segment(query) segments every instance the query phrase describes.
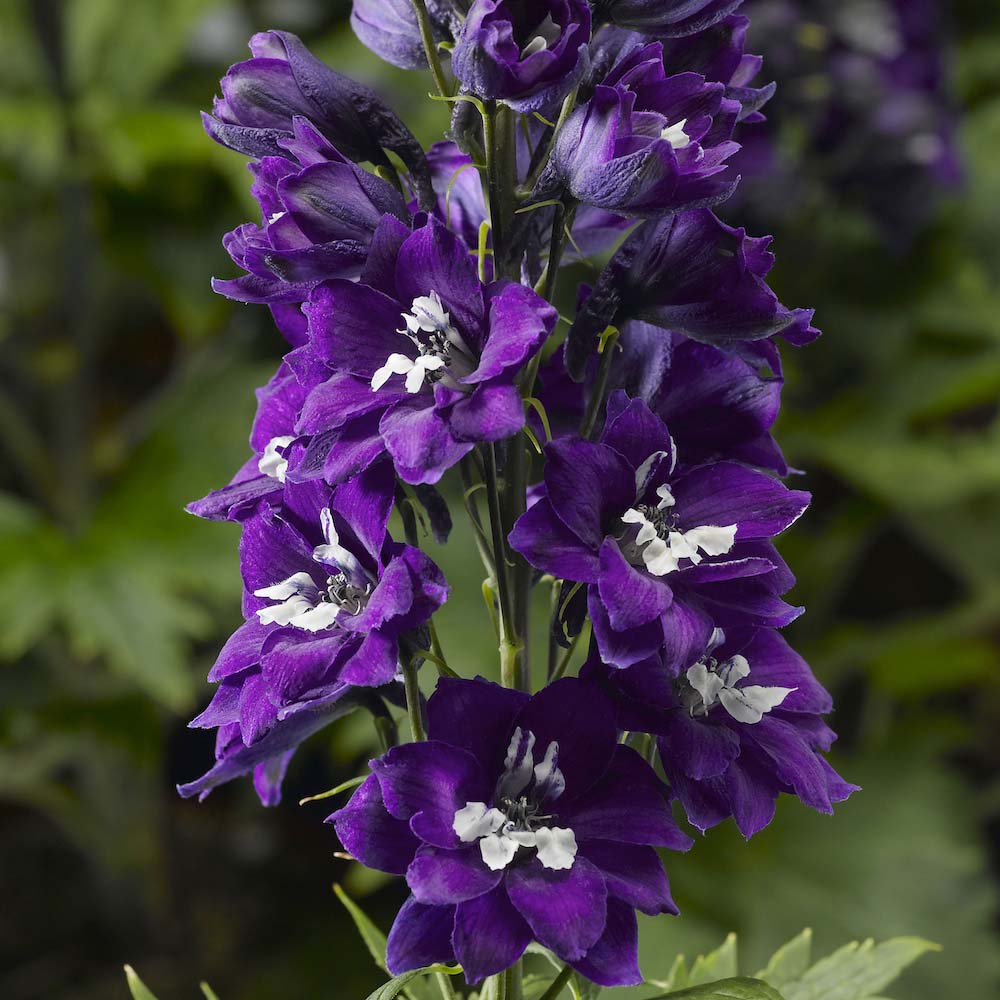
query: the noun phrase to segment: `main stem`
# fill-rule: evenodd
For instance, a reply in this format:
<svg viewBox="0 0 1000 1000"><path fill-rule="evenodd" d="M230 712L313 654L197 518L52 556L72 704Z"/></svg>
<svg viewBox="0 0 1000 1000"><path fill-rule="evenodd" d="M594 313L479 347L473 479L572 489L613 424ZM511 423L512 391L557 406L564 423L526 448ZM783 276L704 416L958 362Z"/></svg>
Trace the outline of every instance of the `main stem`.
<svg viewBox="0 0 1000 1000"><path fill-rule="evenodd" d="M419 28L429 67L441 96L448 97L452 96L449 84L443 70L433 35L433 31L425 0L412 0Z"/></svg>

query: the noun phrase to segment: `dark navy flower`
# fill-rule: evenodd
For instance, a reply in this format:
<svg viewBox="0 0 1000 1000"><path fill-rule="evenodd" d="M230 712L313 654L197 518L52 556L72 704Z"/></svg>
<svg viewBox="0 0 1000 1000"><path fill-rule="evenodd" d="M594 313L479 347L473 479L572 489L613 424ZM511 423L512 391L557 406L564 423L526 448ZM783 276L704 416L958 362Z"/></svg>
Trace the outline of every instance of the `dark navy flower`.
<svg viewBox="0 0 1000 1000"><path fill-rule="evenodd" d="M215 291L242 302L302 303L318 282L335 277L355 278L359 275L381 220L387 215L409 224L410 216L402 196L393 186L345 159L304 117L293 118L293 135L276 140L288 153L287 157L266 156L249 164L256 181L251 189L262 210L262 225L246 224L228 234L223 243L235 262L250 273L235 280L212 280Z"/></svg>
<svg viewBox="0 0 1000 1000"><path fill-rule="evenodd" d="M230 638L208 677L220 685L210 706L191 725L219 729L218 763L201 778L181 788L182 795L207 794L214 786L261 766L278 776L270 785L273 800L283 766L277 764L307 736L363 697L359 690L390 686L397 677L401 641L421 628L445 600L449 589L439 569L419 550L393 541L387 531L394 481L390 465L382 463L333 491L323 483L286 484L279 505L264 501L244 520L240 550L246 622Z"/></svg>
<svg viewBox="0 0 1000 1000"><path fill-rule="evenodd" d="M770 238L749 238L744 230L725 225L706 208L643 224L629 237L598 278L595 289L579 309L567 339L567 368L575 378L582 378L588 359L596 349L598 336L610 325L620 328L629 320L635 319L759 361L766 361L774 371L781 371L777 351L766 342L777 335L797 346L809 343L820 334L811 326L812 310L784 308L764 280L775 260L768 249Z"/></svg>
<svg viewBox="0 0 1000 1000"><path fill-rule="evenodd" d="M858 787L845 782L822 757L836 737L821 719L832 710L832 700L803 660L776 631L765 629L715 630L703 652L677 677L654 659L626 671L608 670L592 655L583 674L606 682L620 703L620 725L628 730L656 735L660 758L673 795L680 800L691 823L703 831L732 815L747 839L770 823L779 793L794 794L813 809L831 814L833 804L844 800Z"/></svg>
<svg viewBox="0 0 1000 1000"><path fill-rule="evenodd" d="M599 652L608 665L623 668L659 656L667 670L677 674L704 649L715 628L741 625L784 626L801 612L779 599L793 581L769 540L796 520L808 506L808 494L790 490L770 476L733 462L718 462L678 472L675 446L664 424L644 402L617 392L608 401L606 426L599 442L559 438L546 448L545 493L516 523L509 541L533 566L562 580L586 584L587 603Z"/></svg>
<svg viewBox="0 0 1000 1000"><path fill-rule="evenodd" d="M617 25L651 36L666 37L689 35L705 30L741 6L744 0L594 0L595 21L607 20Z"/></svg>
<svg viewBox="0 0 1000 1000"><path fill-rule="evenodd" d="M613 69L586 104L574 111L556 137L550 169L539 185L541 197L547 197L552 184L562 184L574 200L624 216L655 216L716 203L731 195L737 180L723 175L727 160L740 146L730 140L741 106L725 97L725 87L719 83L709 83L698 73L665 74L662 45L653 43L634 50Z"/></svg>
<svg viewBox="0 0 1000 1000"><path fill-rule="evenodd" d="M365 161L394 170L386 151L395 152L411 172L411 178L423 201L430 205L430 185L426 162L420 145L398 116L369 88L338 73L313 56L297 36L283 31L268 31L254 35L249 44L254 58L232 66L221 82L222 96L214 101L213 116L202 115L207 134L221 144L252 157L289 155L282 143L293 131L292 122L296 116L306 117L344 155L357 162Z"/></svg>
<svg viewBox="0 0 1000 1000"><path fill-rule="evenodd" d="M291 479L323 475L337 482L388 451L401 478L411 483L434 483L479 442L503 439L517 433L524 424L523 403L513 379L544 342L558 319L555 310L526 286L503 281L482 285L467 245L433 218L413 234L401 229L395 242L374 248L361 283L330 281L317 287L308 306L312 341L299 361L324 365L331 376L311 392L304 405L297 431L315 436L306 457L288 473Z"/></svg>
<svg viewBox="0 0 1000 1000"><path fill-rule="evenodd" d="M353 0L351 26L361 42L387 62L404 69L422 69L427 67L427 58L412 0ZM450 41L458 22L456 7L450 0L427 0L426 5L435 42Z"/></svg>
<svg viewBox="0 0 1000 1000"><path fill-rule="evenodd" d="M442 679L428 704L429 742L399 746L371 764L373 772L346 807L330 817L347 851L370 867L406 876L412 895L397 917L388 940L387 963L393 974L437 962L460 962L471 984L511 966L534 938L593 981L609 986L638 984L636 909L649 914L677 913L655 846L686 850L692 842L674 824L663 787L648 764L630 748L618 744L614 710L594 683L564 678L531 697L484 681Z"/></svg>
<svg viewBox="0 0 1000 1000"><path fill-rule="evenodd" d="M590 5L584 0L474 0L456 42L452 57L452 67L465 92L481 98L502 101L522 112L553 107L571 90L586 70L591 24Z"/></svg>

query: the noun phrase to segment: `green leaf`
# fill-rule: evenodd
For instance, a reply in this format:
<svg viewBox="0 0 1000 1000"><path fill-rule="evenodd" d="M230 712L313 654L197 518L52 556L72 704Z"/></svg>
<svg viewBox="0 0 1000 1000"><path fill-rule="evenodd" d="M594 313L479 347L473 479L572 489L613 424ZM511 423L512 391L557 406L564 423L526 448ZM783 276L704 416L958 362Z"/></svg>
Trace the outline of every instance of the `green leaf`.
<svg viewBox="0 0 1000 1000"><path fill-rule="evenodd" d="M388 971L385 958L387 938L372 920L368 917L357 903L351 899L339 884L333 884L333 891L350 915L360 935L377 966L384 971Z"/></svg>
<svg viewBox="0 0 1000 1000"><path fill-rule="evenodd" d="M412 970L394 978L380 987L370 994L367 1000L394 1000L410 984L420 978L440 972L449 975L458 975L461 971L461 967L438 965Z"/></svg>
<svg viewBox="0 0 1000 1000"><path fill-rule="evenodd" d="M737 935L731 932L719 948L705 956L699 956L692 967L688 979L687 986L694 986L737 976Z"/></svg>
<svg viewBox="0 0 1000 1000"><path fill-rule="evenodd" d="M154 994L147 988L133 968L129 965L125 965L124 969L127 981L133 1000L157 1000Z"/></svg>
<svg viewBox="0 0 1000 1000"><path fill-rule="evenodd" d="M762 979L778 989L787 983L800 978L804 975L810 964L812 941L812 930L807 928L776 951L769 961L765 969L757 973L755 978Z"/></svg>
<svg viewBox="0 0 1000 1000"><path fill-rule="evenodd" d="M201 991L206 1000L219 1000L217 995L207 982L202 981L200 984Z"/></svg>
<svg viewBox="0 0 1000 1000"><path fill-rule="evenodd" d="M845 946L812 967L799 980L783 985L784 1000L871 1000L881 989L895 980L903 970L928 951L940 950L938 946L921 938L901 937L877 945L870 939L862 943L855 942Z"/></svg>
<svg viewBox="0 0 1000 1000"><path fill-rule="evenodd" d="M767 984L757 979L738 977L698 985L685 989L657 995L649 1000L704 1000L788 1000Z"/></svg>

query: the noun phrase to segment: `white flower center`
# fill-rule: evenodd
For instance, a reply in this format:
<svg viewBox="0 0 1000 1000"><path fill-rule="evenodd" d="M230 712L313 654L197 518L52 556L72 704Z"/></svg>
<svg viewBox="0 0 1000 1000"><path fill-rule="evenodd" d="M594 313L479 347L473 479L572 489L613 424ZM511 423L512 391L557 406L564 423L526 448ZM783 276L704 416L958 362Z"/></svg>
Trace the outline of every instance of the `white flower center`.
<svg viewBox="0 0 1000 1000"><path fill-rule="evenodd" d="M621 520L626 524L639 525L633 544L638 551L647 570L655 576L664 576L677 570L682 559L689 559L694 566L702 561L702 553L711 556L723 555L732 550L738 525L721 526L707 525L680 531L676 526L676 515L671 510L676 503L668 486L662 485L656 491L661 500L655 508L642 504L626 511Z"/></svg>
<svg viewBox="0 0 1000 1000"><path fill-rule="evenodd" d="M681 697L682 703L692 717L704 717L716 704L720 704L733 719L744 724L756 724L769 712L780 705L795 688L771 687L750 685L737 687L750 673L750 664L744 656L737 654L721 663L710 652L725 640L724 632L716 628L706 655L686 671L687 684L683 686Z"/></svg>
<svg viewBox="0 0 1000 1000"><path fill-rule="evenodd" d="M536 33L522 49L519 58L523 60L539 52L546 50L550 44L558 40L561 30L559 25L553 20L552 15L548 14L543 22L535 29Z"/></svg>
<svg viewBox="0 0 1000 1000"><path fill-rule="evenodd" d="M285 482L289 462L283 453L284 449L294 441L294 436L280 436L272 438L266 447L258 463L258 469L262 474L274 479L281 483Z"/></svg>
<svg viewBox="0 0 1000 1000"><path fill-rule="evenodd" d="M410 313L401 314L406 326L395 332L408 338L420 352L416 358L400 353L392 353L371 378L372 391L379 391L393 375L405 375L405 387L408 393L414 394L421 391L425 382L444 381L452 388L463 388L456 379L472 372L476 366L475 358L451 320L437 292L431 291L430 296L419 296L413 300Z"/></svg>
<svg viewBox="0 0 1000 1000"><path fill-rule="evenodd" d="M661 138L667 141L675 149L683 149L690 145L691 140L684 130L684 128L687 123L687 119L683 119L678 122L664 128L661 132Z"/></svg>
<svg viewBox="0 0 1000 1000"><path fill-rule="evenodd" d="M327 543L314 548L313 559L325 565L337 567L339 571L327 577L325 589L319 587L309 572L299 572L271 586L254 591L254 596L274 601L274 605L257 610L257 617L262 624L290 625L314 633L333 626L341 612L355 616L363 610L372 591L371 582L366 579L367 575L354 556L340 544L329 507L321 511L321 523ZM365 581L363 586L355 582L360 579Z"/></svg>
<svg viewBox="0 0 1000 1000"><path fill-rule="evenodd" d="M533 754L535 735L517 728L510 743L504 768L494 796L497 805L491 807L482 802L469 802L454 814L453 829L463 843L478 842L484 863L493 871L500 871L510 865L521 848L534 849L541 864L551 870L566 870L572 868L577 852L576 839L572 829L543 825L554 816L543 814L543 809L558 798L565 788L565 780L558 766L558 743L550 742L542 760L535 765Z"/></svg>

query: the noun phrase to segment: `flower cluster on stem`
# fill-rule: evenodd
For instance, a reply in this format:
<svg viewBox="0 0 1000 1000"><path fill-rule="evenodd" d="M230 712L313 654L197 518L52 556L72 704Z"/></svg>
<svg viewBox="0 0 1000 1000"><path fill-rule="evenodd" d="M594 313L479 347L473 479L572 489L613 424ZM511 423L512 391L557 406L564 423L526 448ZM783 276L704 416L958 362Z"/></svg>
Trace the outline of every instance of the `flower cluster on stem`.
<svg viewBox="0 0 1000 1000"><path fill-rule="evenodd" d="M509 1000L520 1000L520 958L534 940L579 974L602 986L639 984L636 913L677 913L657 848L686 851L693 843L672 815L675 800L700 831L732 816L747 838L769 823L782 792L825 812L853 790L827 763L829 696L778 632L802 611L784 600L794 581L773 540L805 511L809 496L782 483L789 469L771 433L782 394L781 341L799 348L817 336L809 310L785 308L768 286L769 242L721 222L712 211L738 184L727 162L773 88L752 85L759 61L745 54L737 1L356 0L352 22L361 40L397 66L430 68L438 97L453 108L450 138L426 151L377 95L319 63L294 36L272 30L251 39L252 58L231 68L206 126L212 138L248 157L262 216L224 241L242 275L215 283L222 295L267 305L289 346L273 379L259 391L249 459L228 484L190 505L195 515L240 523L245 617L211 671L217 694L193 724L218 730L216 764L180 792L203 796L220 783L251 772L262 802L275 805L290 757L305 739L349 711L371 711L385 749L348 803L329 818L346 851L363 865L404 877L411 892L387 939L392 973L457 961L470 984L503 975ZM421 547L420 523L445 542L459 494L488 576L483 589L498 641L497 685L446 661L433 617L450 595L443 574ZM531 606L535 588L552 588L548 678L532 667ZM559 278L588 265L593 279L575 290ZM433 694L423 699L421 665L438 668ZM405 709L411 741L399 745L394 719ZM396 509L404 539L389 533Z"/></svg>

